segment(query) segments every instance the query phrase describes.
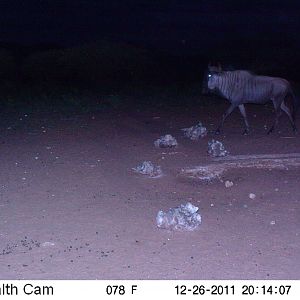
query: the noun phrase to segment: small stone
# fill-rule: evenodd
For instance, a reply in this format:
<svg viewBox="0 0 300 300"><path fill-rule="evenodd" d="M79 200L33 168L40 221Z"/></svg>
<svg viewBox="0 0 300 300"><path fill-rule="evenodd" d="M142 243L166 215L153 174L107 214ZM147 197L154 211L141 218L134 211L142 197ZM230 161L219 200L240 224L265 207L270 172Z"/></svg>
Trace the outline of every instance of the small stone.
<svg viewBox="0 0 300 300"><path fill-rule="evenodd" d="M155 147L158 148L170 148L178 146L178 144L176 140L172 135L168 134L164 136L162 136L154 142Z"/></svg>
<svg viewBox="0 0 300 300"><path fill-rule="evenodd" d="M51 242L45 242L40 245L43 247L50 247L55 245L55 243Z"/></svg>
<svg viewBox="0 0 300 300"><path fill-rule="evenodd" d="M253 193L250 193L249 196L250 199L255 199L256 197L257 196Z"/></svg>
<svg viewBox="0 0 300 300"><path fill-rule="evenodd" d="M160 166L156 166L150 161L144 161L141 165L135 168L131 168L136 172L145 175L147 175L151 177L161 177L163 174Z"/></svg>
<svg viewBox="0 0 300 300"><path fill-rule="evenodd" d="M209 141L208 144L208 154L212 156L213 157L223 157L229 154L229 153L225 148L223 144L219 141L212 139L214 140Z"/></svg>
<svg viewBox="0 0 300 300"><path fill-rule="evenodd" d="M227 181L229 180L225 181L225 187L228 188L233 186L233 182L231 181Z"/></svg>
<svg viewBox="0 0 300 300"><path fill-rule="evenodd" d="M184 135L192 140L199 140L199 138L202 138L206 136L207 135L207 131L206 127L203 126L201 122L198 123L198 124L189 128L185 128L181 129L184 133Z"/></svg>

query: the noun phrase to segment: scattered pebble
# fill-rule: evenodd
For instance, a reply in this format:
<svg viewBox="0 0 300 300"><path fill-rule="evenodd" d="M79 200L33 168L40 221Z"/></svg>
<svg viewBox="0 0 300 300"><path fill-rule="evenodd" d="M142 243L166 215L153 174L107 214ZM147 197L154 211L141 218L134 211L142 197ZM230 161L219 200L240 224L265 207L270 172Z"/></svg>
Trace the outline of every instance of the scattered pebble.
<svg viewBox="0 0 300 300"><path fill-rule="evenodd" d="M51 242L45 242L40 245L43 247L50 247L55 245L55 243Z"/></svg>
<svg viewBox="0 0 300 300"><path fill-rule="evenodd" d="M228 188L233 186L233 182L231 181L227 181L229 180L225 181L225 187Z"/></svg>
<svg viewBox="0 0 300 300"><path fill-rule="evenodd" d="M192 140L199 140L199 138L202 138L206 136L207 135L207 131L206 127L203 126L201 122L198 123L198 124L189 128L186 128L180 129L184 132L184 136L191 139Z"/></svg>
<svg viewBox="0 0 300 300"><path fill-rule="evenodd" d="M168 134L164 136L162 136L154 142L155 147L160 148L169 148L176 147L178 145L177 141L172 135Z"/></svg>
<svg viewBox="0 0 300 300"><path fill-rule="evenodd" d="M156 166L150 161L144 161L141 165L135 168L131 168L136 172L145 175L147 175L151 177L161 177L162 175L163 174L160 166Z"/></svg>
<svg viewBox="0 0 300 300"><path fill-rule="evenodd" d="M198 228L201 224L201 216L199 213L198 208L189 202L185 203L187 204L182 204L176 208L172 208L165 212L161 211L158 212L156 219L157 227L170 230L183 230L192 231ZM170 240L168 237L168 241Z"/></svg>
<svg viewBox="0 0 300 300"><path fill-rule="evenodd" d="M253 193L250 193L249 196L250 199L255 199L256 197L257 196Z"/></svg>
<svg viewBox="0 0 300 300"><path fill-rule="evenodd" d="M208 152L211 156L216 157L223 157L229 154L229 153L225 148L223 144L219 141L215 140L212 140L208 142Z"/></svg>
<svg viewBox="0 0 300 300"><path fill-rule="evenodd" d="M270 223L270 225L275 225L276 221L275 223L275 220L272 220Z"/></svg>

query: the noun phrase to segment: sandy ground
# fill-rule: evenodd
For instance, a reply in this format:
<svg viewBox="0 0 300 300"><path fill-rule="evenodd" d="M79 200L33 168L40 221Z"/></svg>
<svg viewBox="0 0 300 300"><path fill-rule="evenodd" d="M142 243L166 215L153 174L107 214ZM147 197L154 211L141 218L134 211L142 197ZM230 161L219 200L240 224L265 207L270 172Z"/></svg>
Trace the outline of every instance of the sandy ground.
<svg viewBox="0 0 300 300"><path fill-rule="evenodd" d="M207 143L214 137L212 133L199 141L191 141L184 137L180 129L194 125L201 120L212 132L226 107L225 102L217 106L172 107L168 110L155 108L121 111L109 111L65 116L53 114L4 115L1 120L0 189L0 279L300 279L300 169L273 170L240 169L228 171L222 179L207 183L177 176L181 168L197 166L212 161L207 154ZM217 137L233 155L248 154L271 154L300 152L300 136L294 136L286 118L282 117L280 131L267 136L264 124L271 125L273 116L268 106L247 106L253 132L248 136L242 136L241 119L237 111L226 121L223 133ZM155 219L158 211L175 207L188 201L199 207L203 222L198 230L191 232L170 231L157 228ZM134 173L131 169L147 159L161 166L164 173L164 177L153 179ZM156 149L152 143L159 137L168 133L174 135L180 145L175 149ZM235 184L227 189L224 184L225 179ZM249 193L257 194L254 200L249 198Z"/></svg>

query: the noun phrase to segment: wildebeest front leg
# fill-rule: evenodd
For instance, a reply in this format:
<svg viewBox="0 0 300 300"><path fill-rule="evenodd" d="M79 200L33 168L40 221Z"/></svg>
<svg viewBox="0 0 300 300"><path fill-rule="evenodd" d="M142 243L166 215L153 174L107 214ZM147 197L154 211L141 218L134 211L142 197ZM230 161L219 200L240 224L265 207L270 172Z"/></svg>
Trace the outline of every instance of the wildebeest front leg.
<svg viewBox="0 0 300 300"><path fill-rule="evenodd" d="M272 126L267 133L268 134L272 133L274 131L275 127L277 127L279 121L279 117L281 116L282 111L280 109L280 105L274 101L273 101L275 112L275 120Z"/></svg>
<svg viewBox="0 0 300 300"><path fill-rule="evenodd" d="M215 134L220 134L220 131L223 125L225 120L232 112L236 107L236 105L235 104L231 104L230 106L224 114L222 118L222 120L220 124L215 132Z"/></svg>
<svg viewBox="0 0 300 300"><path fill-rule="evenodd" d="M245 129L243 133L244 135L249 134L250 128L247 118L246 112L245 108L243 104L240 104L239 107L240 113L242 114L244 121L245 125Z"/></svg>

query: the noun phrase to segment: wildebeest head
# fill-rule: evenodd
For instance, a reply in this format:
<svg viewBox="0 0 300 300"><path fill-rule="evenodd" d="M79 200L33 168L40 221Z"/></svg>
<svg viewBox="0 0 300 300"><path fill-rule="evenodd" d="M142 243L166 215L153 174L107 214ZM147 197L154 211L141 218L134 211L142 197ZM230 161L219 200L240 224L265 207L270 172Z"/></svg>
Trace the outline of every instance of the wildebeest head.
<svg viewBox="0 0 300 300"><path fill-rule="evenodd" d="M206 95L212 93L212 91L208 86L209 77L214 74L215 74L219 73L223 71L220 63L219 62L217 66L215 66L210 63L209 62L207 70L204 75L202 86L202 94Z"/></svg>
<svg viewBox="0 0 300 300"><path fill-rule="evenodd" d="M214 90L216 88L217 84L217 79L219 75L220 74L214 73L210 73L212 74L208 74L208 77L207 86L209 90Z"/></svg>

